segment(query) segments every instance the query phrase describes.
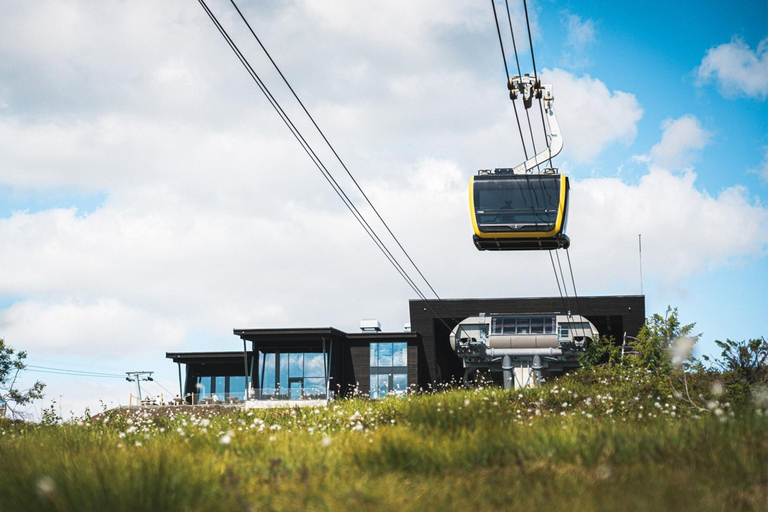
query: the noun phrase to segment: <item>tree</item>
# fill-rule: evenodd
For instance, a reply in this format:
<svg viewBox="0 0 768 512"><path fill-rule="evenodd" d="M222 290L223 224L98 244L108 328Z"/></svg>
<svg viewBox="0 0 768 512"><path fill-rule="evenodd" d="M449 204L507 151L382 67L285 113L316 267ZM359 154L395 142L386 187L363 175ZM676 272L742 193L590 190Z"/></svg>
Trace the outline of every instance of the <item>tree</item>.
<svg viewBox="0 0 768 512"><path fill-rule="evenodd" d="M682 366L689 358L693 346L701 335L691 335L696 323L681 325L678 315L678 309L668 306L665 315L656 314L648 318L638 334L634 347L637 353L633 355L634 363L642 367L667 372L671 370L673 362Z"/></svg>
<svg viewBox="0 0 768 512"><path fill-rule="evenodd" d="M622 360L621 355L621 345L617 344L612 336L607 337L599 336L587 346L587 350L579 355L579 363L583 367L597 366L607 364L613 365L617 364L621 364Z"/></svg>
<svg viewBox="0 0 768 512"><path fill-rule="evenodd" d="M722 349L721 358L714 358L715 364L721 368L724 373L731 373L734 378L750 385L765 382L768 378L768 342L764 338L738 342L728 339L724 342L715 339L716 344Z"/></svg>
<svg viewBox="0 0 768 512"><path fill-rule="evenodd" d="M724 342L716 339L715 343L722 349L721 357L710 359L707 355L703 356L704 360L714 362L720 369L727 388L727 395L733 402L744 402L751 397L758 398L760 388L768 385L768 341L763 337L738 342L728 339Z"/></svg>
<svg viewBox="0 0 768 512"><path fill-rule="evenodd" d="M26 351L18 351L7 345L3 339L0 339L0 398L6 405L7 409L15 419L22 416L20 408L28 404L33 400L40 399L43 397L44 383L40 381L36 381L31 387L21 390L17 388L17 383L20 373L26 369L25 360L27 356Z"/></svg>

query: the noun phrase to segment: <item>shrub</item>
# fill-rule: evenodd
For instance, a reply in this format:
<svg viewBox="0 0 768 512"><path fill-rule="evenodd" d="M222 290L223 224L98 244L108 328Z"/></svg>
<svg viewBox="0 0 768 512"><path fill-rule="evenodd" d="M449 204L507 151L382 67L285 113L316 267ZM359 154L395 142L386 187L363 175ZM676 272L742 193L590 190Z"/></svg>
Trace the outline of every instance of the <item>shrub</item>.
<svg viewBox="0 0 768 512"><path fill-rule="evenodd" d="M730 399L736 402L743 402L754 397L755 391L758 387L768 385L768 343L765 338L756 338L739 342L728 339L724 341L716 340L715 342L722 350L720 358L715 358L713 361L720 370L726 386L726 390ZM705 360L709 361L710 357L704 356Z"/></svg>
<svg viewBox="0 0 768 512"><path fill-rule="evenodd" d="M673 361L673 349L680 353L674 354L674 358L678 360L678 365L682 365L687 361L691 361L690 354L692 347L701 335L691 335L696 323L682 325L678 316L678 310L669 306L664 316L655 314L645 322L638 335L634 346L636 353L631 356L631 361L641 367L665 373L671 372Z"/></svg>
<svg viewBox="0 0 768 512"><path fill-rule="evenodd" d="M586 350L578 356L581 367L589 367L607 364L613 365L622 363L621 352L621 346L616 344L615 340L612 336L608 337L599 336L588 345Z"/></svg>

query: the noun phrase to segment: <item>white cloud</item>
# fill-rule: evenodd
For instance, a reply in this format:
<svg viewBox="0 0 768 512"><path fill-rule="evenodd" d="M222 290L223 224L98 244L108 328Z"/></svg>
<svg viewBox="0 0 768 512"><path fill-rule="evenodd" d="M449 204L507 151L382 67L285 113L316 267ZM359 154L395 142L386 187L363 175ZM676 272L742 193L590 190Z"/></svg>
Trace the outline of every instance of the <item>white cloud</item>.
<svg viewBox="0 0 768 512"><path fill-rule="evenodd" d="M768 38L761 40L754 52L740 37L734 37L731 41L708 50L698 69L698 76L699 84L715 81L725 96L743 95L764 99L768 94Z"/></svg>
<svg viewBox="0 0 768 512"><path fill-rule="evenodd" d="M48 304L33 300L17 302L7 309L0 311L0 331L5 339L12 340L13 345L40 353L68 354L77 353L106 356L146 351L151 348L162 346L170 350L180 347L188 331L179 322L165 316L128 307L119 300L99 298L92 302L80 303L67 299Z"/></svg>
<svg viewBox="0 0 768 512"><path fill-rule="evenodd" d="M712 137L711 133L704 129L698 119L690 114L676 119L665 119L661 126L663 131L661 141L650 149L650 161L659 166L674 169L681 169L691 164L697 156L696 152L706 146Z"/></svg>
<svg viewBox="0 0 768 512"><path fill-rule="evenodd" d="M580 15L573 14L565 10L560 12L560 19L565 31L565 40L563 46L562 55L560 59L560 65L565 68L572 69L584 68L590 64L588 49L595 41L595 29L593 20L589 19L584 20Z"/></svg>
<svg viewBox="0 0 768 512"><path fill-rule="evenodd" d="M592 19L583 20L580 16L566 12L563 16L566 29L566 44L577 50L582 50L595 41L595 37L594 23Z"/></svg>
<svg viewBox="0 0 768 512"><path fill-rule="evenodd" d="M763 146L763 160L756 169L752 169L751 172L757 174L764 180L768 182L768 146Z"/></svg>
<svg viewBox="0 0 768 512"><path fill-rule="evenodd" d="M0 219L0 295L20 299L0 313L0 337L34 355L94 354L106 361L128 353L135 358L127 369L167 370L172 383L177 369L162 357L165 350L240 350L233 327L328 326L356 330L360 318L379 317L385 329L398 330L408 318L407 299L416 297L351 217L249 80L198 6L185 2L70 2L13 3L0 20L0 70L4 79L0 117L0 185L15 190L68 188L103 194L105 202L87 214L74 207L18 211ZM338 0L319 7L317 2L250 4L247 11L268 48L385 219L442 297L558 295L547 254L480 253L473 247L466 186L475 169L517 164L523 159L501 74L495 30L487 8L466 0L435 8L418 2L384 2L371 7L375 15L361 16L360 2ZM704 269L761 254L766 209L750 202L742 188L729 188L712 197L699 190L692 172L677 175L660 167L673 156L696 150L695 129L671 137L680 120L670 122L647 176L634 186L610 179L574 181L570 234L580 293L603 293L635 291L625 277L634 270L636 232L648 239L647 274L677 282ZM544 71L544 80L552 83L565 142L564 156L574 161L591 161L611 144L631 144L643 113L634 94L609 89L600 79L556 69ZM324 150L279 83L222 2L213 5L304 132L363 212L370 213L328 150Z"/></svg>
<svg viewBox="0 0 768 512"><path fill-rule="evenodd" d="M735 263L744 258L761 258L768 252L768 209L752 201L743 186L728 187L714 197L696 186L696 174L690 170L679 175L652 164L648 172L633 186L613 177L575 181L572 193L570 235L574 242L573 252L583 261L599 262L599 267L588 271L580 268L580 275L591 274L593 279L603 282L610 279L631 284L635 280L637 259L637 234L643 235L643 263L647 278L658 277L673 286L679 285L689 276ZM605 276L601 279L594 275L599 272Z"/></svg>
<svg viewBox="0 0 768 512"><path fill-rule="evenodd" d="M547 70L542 71L542 81L553 84L555 100L555 111L562 129L564 144L563 157L584 163L593 159L609 145L617 142L629 145L633 141L637 132L637 123L644 113L633 94L620 91L610 91L605 83L588 75L579 77L561 69Z"/></svg>

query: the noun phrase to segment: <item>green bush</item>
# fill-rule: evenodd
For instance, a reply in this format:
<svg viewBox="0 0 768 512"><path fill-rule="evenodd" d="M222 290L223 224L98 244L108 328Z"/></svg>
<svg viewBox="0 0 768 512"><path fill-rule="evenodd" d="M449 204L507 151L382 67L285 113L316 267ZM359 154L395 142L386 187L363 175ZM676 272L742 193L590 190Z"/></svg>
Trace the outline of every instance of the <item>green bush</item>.
<svg viewBox="0 0 768 512"><path fill-rule="evenodd" d="M635 354L630 356L631 362L636 365L664 373L668 373L672 368L673 362L677 362L679 366L691 361L690 353L695 343L701 335L691 335L696 323L681 325L678 314L678 309L668 306L665 315L655 314L647 320L638 334L634 347Z"/></svg>
<svg viewBox="0 0 768 512"><path fill-rule="evenodd" d="M614 365L624 363L621 356L622 349L620 345L617 345L615 340L612 336L608 337L599 336L588 345L586 350L579 355L579 362L582 367L589 367L607 364Z"/></svg>
<svg viewBox="0 0 768 512"><path fill-rule="evenodd" d="M765 338L756 338L739 342L728 339L724 341L716 340L715 342L722 350L720 357L712 359L704 355L705 360L714 362L715 366L720 370L727 398L732 401L740 404L755 400L762 402L768 386L768 343ZM764 407L768 405L760 403Z"/></svg>

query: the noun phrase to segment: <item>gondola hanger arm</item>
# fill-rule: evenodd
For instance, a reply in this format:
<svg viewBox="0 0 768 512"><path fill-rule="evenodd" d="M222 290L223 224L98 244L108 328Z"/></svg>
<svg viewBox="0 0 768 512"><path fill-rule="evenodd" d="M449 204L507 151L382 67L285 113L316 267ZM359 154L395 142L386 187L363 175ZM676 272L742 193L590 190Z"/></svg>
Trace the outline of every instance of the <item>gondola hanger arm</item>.
<svg viewBox="0 0 768 512"><path fill-rule="evenodd" d="M543 101L544 116L547 120L549 131L547 138L547 148L533 157L514 167L512 171L515 174L525 174L533 168L550 161L559 154L563 146L563 141L553 104L554 100L551 84L541 84L539 79L528 75L511 77L508 84L510 92L510 99L514 100L521 95L525 109L530 108L534 97L539 98Z"/></svg>

